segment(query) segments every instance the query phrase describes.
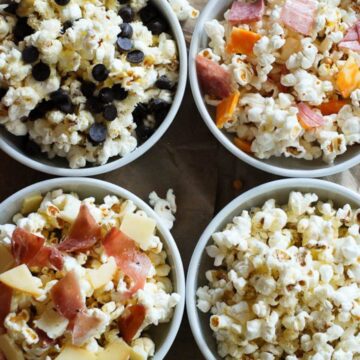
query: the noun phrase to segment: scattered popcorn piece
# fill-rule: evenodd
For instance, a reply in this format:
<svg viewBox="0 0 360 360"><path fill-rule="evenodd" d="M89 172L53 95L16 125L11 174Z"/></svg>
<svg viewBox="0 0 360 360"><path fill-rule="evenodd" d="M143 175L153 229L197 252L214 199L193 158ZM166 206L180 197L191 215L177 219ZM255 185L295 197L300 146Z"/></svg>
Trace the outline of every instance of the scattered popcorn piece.
<svg viewBox="0 0 360 360"><path fill-rule="evenodd" d="M149 195L149 201L150 205L154 208L154 210L157 214L162 220L165 226L170 230L172 229L175 221L176 220L175 215L177 211L176 198L173 189L169 189L166 195L166 199L160 198L155 191L151 192Z"/></svg>

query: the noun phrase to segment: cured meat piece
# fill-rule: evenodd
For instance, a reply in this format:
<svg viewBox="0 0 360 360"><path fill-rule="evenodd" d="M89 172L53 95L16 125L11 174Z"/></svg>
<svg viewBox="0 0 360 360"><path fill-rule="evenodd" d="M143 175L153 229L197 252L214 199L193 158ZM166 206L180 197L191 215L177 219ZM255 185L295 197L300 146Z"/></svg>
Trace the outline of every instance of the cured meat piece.
<svg viewBox="0 0 360 360"><path fill-rule="evenodd" d="M73 344L77 346L81 346L91 338L95 336L99 331L99 329L106 325L103 318L101 318L95 313L90 315L85 312L81 312L76 316L72 333L72 340Z"/></svg>
<svg viewBox="0 0 360 360"><path fill-rule="evenodd" d="M64 261L63 257L60 251L57 249L53 247L47 246L43 246L35 256L33 259L28 262L28 265L31 266L48 267L57 270L61 270L63 269Z"/></svg>
<svg viewBox="0 0 360 360"><path fill-rule="evenodd" d="M10 311L13 292L11 288L4 284L0 282L0 334L3 332L4 328L4 321L6 317L9 313Z"/></svg>
<svg viewBox="0 0 360 360"><path fill-rule="evenodd" d="M231 8L228 18L228 20L232 25L245 24L253 22L260 21L265 11L265 7L264 0L256 0L252 2L245 2L242 0L234 1Z"/></svg>
<svg viewBox="0 0 360 360"><path fill-rule="evenodd" d="M325 120L322 115L319 114L313 111L309 106L304 103L299 103L297 106L299 111L298 116L299 121L303 128L307 130L319 127L324 125L325 124Z"/></svg>
<svg viewBox="0 0 360 360"><path fill-rule="evenodd" d="M132 285L126 294L122 294L126 297L129 297L138 290L143 288L145 284L147 275L152 265L150 260L146 254L139 250L135 242L129 238L119 230L116 228L112 228L103 241L104 248L108 256L112 256L115 258L117 265L122 271L126 275L132 280Z"/></svg>
<svg viewBox="0 0 360 360"><path fill-rule="evenodd" d="M306 35L310 35L315 21L315 14L317 9L317 5L316 1L312 0L287 0L282 10L281 15L281 19L283 23L293 30L301 34Z"/></svg>
<svg viewBox="0 0 360 360"><path fill-rule="evenodd" d="M63 316L69 320L73 320L77 316L79 312L85 310L85 303L83 298L81 294L80 286L78 278L74 271L71 271L66 274L50 291L53 302L58 312Z"/></svg>
<svg viewBox="0 0 360 360"><path fill-rule="evenodd" d="M357 26L355 25L350 28L349 28L341 42L351 41L355 41L359 39L358 31L357 30Z"/></svg>
<svg viewBox="0 0 360 360"><path fill-rule="evenodd" d="M351 50L355 52L360 52L360 42L356 40L357 41L347 41L339 43L339 48L342 49L346 49Z"/></svg>
<svg viewBox="0 0 360 360"><path fill-rule="evenodd" d="M146 309L142 304L138 304L127 307L123 314L121 316L118 321L118 326L122 337L127 343L131 342L143 323L146 315Z"/></svg>
<svg viewBox="0 0 360 360"><path fill-rule="evenodd" d="M229 72L217 63L202 56L198 55L196 59L197 74L198 74L200 84L204 92L209 95L219 99L223 99L228 97L231 93L231 76Z"/></svg>
<svg viewBox="0 0 360 360"><path fill-rule="evenodd" d="M68 235L63 242L58 245L58 250L68 252L85 251L89 249L95 245L97 241L101 240L101 228L96 222L86 205L81 205L79 213Z"/></svg>
<svg viewBox="0 0 360 360"><path fill-rule="evenodd" d="M35 235L21 228L16 228L14 232L13 232L11 245L12 253L17 265L24 264L28 264L28 262L32 260L43 246L45 241L45 239L41 237Z"/></svg>

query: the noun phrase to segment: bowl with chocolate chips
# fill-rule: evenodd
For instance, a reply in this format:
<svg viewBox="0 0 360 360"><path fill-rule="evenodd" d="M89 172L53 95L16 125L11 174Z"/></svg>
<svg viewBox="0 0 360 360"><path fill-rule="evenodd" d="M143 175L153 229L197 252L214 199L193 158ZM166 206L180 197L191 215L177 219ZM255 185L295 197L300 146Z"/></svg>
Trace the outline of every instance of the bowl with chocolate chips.
<svg viewBox="0 0 360 360"><path fill-rule="evenodd" d="M10 2L0 5L0 148L19 162L37 170L59 176L92 176L115 170L133 161L150 149L162 136L171 124L180 106L185 91L187 72L187 59L185 42L181 28L175 14L166 0L130 1L119 0L90 2L69 0L33 1L22 0L18 3Z"/></svg>

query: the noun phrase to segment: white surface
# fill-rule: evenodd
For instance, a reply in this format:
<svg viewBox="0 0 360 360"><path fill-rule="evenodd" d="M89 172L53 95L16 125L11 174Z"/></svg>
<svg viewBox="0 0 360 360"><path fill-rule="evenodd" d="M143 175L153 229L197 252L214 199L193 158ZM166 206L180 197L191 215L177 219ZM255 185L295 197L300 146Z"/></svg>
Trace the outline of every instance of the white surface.
<svg viewBox="0 0 360 360"><path fill-rule="evenodd" d="M156 352L153 360L160 360L164 359L175 339L179 329L183 316L185 300L185 280L183 267L180 254L173 238L154 211L144 202L136 196L128 191L118 186L100 180L84 178L58 178L37 183L21 190L3 201L0 205L0 224L10 222L13 215L20 211L23 199L34 193L39 192L43 194L49 191L61 188L66 192L77 192L81 198L93 196L100 202L106 194L112 194L122 198L132 200L137 207L156 220L159 233L168 255L169 263L172 269L171 275L174 289L182 298L176 308L171 322L167 324L163 324L156 327L152 327L149 332L156 345Z"/></svg>
<svg viewBox="0 0 360 360"><path fill-rule="evenodd" d="M204 356L208 360L213 360L220 359L216 351L216 343L209 325L209 315L201 313L196 307L196 291L199 286L206 285L205 272L212 267L211 258L206 254L205 249L207 245L211 242L211 237L214 232L222 230L226 224L230 222L235 215L239 215L243 209L249 209L254 206L262 205L268 199L274 198L278 204L287 203L289 194L293 190L305 192L314 192L318 195L320 200L333 200L336 206L343 205L349 203L354 206L360 207L360 195L355 192L344 187L330 182L314 179L285 179L272 182L256 187L249 191L241 195L225 207L210 223L202 235L195 249L188 269L186 289L186 301L188 317L193 334L198 345Z"/></svg>
<svg viewBox="0 0 360 360"><path fill-rule="evenodd" d="M200 50L207 46L207 37L204 31L204 26L207 21L213 19L223 19L225 10L230 6L233 0L225 0L221 1L215 0L210 0L203 10L193 33L189 56L189 72L190 82L194 98L199 111L204 121L210 130L222 145L234 155L243 161L261 170L277 175L289 177L320 177L332 175L346 170L360 163L360 146L354 146L349 148L346 154L338 157L333 165L327 164L320 159L315 161L309 161L298 159L292 159L283 157L279 158L272 158L268 160L261 160L247 154L242 151L234 145L232 141L233 135L229 134L222 130L218 129L214 121L204 100L197 77L195 59Z"/></svg>
<svg viewBox="0 0 360 360"><path fill-rule="evenodd" d="M146 152L159 141L171 124L177 114L183 99L185 91L187 79L187 50L185 41L183 31L177 18L167 0L152 0L159 8L169 23L178 46L180 67L179 72L179 79L176 94L171 108L167 116L160 126L150 138L143 144L137 148L131 153L124 157L110 162L104 165L91 167L80 169L72 169L59 164L55 161L46 159L47 154L43 154L42 160L39 161L23 153L13 141L13 136L4 129L0 133L0 148L10 156L21 163L34 169L42 172L58 176L93 176L106 173L122 167L135 160Z"/></svg>

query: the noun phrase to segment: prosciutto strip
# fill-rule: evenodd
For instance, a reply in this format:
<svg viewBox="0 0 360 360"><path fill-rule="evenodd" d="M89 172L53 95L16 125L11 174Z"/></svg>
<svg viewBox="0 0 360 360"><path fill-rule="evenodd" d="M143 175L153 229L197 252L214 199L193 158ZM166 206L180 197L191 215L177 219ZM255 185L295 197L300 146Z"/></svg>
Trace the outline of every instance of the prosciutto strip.
<svg viewBox="0 0 360 360"><path fill-rule="evenodd" d="M132 285L128 292L122 295L125 297L130 297L138 290L143 288L145 284L147 275L152 265L150 260L147 255L138 249L136 243L116 228L112 228L103 241L103 244L107 255L115 258L117 265L122 271L126 275L132 280Z"/></svg>
<svg viewBox="0 0 360 360"><path fill-rule="evenodd" d="M54 247L44 246L43 246L33 259L28 262L28 265L31 266L48 267L57 270L61 271L63 269L64 261L63 257L60 251Z"/></svg>
<svg viewBox="0 0 360 360"><path fill-rule="evenodd" d="M85 303L83 298L81 294L80 286L78 278L74 271L71 271L66 274L50 291L53 302L58 312L63 316L69 320L73 320L77 316L79 312L85 310Z"/></svg>
<svg viewBox="0 0 360 360"><path fill-rule="evenodd" d="M62 270L63 266L63 258L61 253L55 248L47 246L44 247L45 239L29 232L21 228L16 228L12 236L12 253L17 264L24 264L31 266L47 267L58 270Z"/></svg>
<svg viewBox="0 0 360 360"><path fill-rule="evenodd" d="M297 106L299 111L298 115L299 121L304 129L310 129L322 126L325 124L325 119L319 114L313 111L309 106L304 103L299 103Z"/></svg>
<svg viewBox="0 0 360 360"><path fill-rule="evenodd" d="M264 0L256 0L252 2L245 2L242 0L234 1L231 8L228 18L228 20L232 25L245 24L253 22L260 21L265 11L265 7Z"/></svg>
<svg viewBox="0 0 360 360"><path fill-rule="evenodd" d="M196 61L197 72L201 86L204 92L209 95L219 99L224 99L231 95L231 77L229 72L225 69L215 62L204 57L198 54Z"/></svg>
<svg viewBox="0 0 360 360"><path fill-rule="evenodd" d="M0 334L3 332L4 328L4 321L6 317L9 313L10 311L13 292L11 288L4 284L0 282Z"/></svg>
<svg viewBox="0 0 360 360"><path fill-rule="evenodd" d="M317 5L316 1L312 0L287 0L282 10L281 15L281 19L283 23L293 30L301 34L306 35L310 35L315 21L315 14L317 9Z"/></svg>
<svg viewBox="0 0 360 360"><path fill-rule="evenodd" d="M358 41L345 41L347 42L342 42L339 44L339 48L342 49L346 49L351 50L355 52L360 52L360 42Z"/></svg>
<svg viewBox="0 0 360 360"><path fill-rule="evenodd" d="M345 50L352 50L352 51L360 53L360 21L357 22L357 23L348 30L343 39L339 44L339 48Z"/></svg>
<svg viewBox="0 0 360 360"><path fill-rule="evenodd" d="M138 331L143 323L146 313L146 309L142 304L138 304L127 307L123 314L121 316L118 321L118 325L120 332L120 334L124 340L129 344L135 336Z"/></svg>
<svg viewBox="0 0 360 360"><path fill-rule="evenodd" d="M43 246L45 242L44 238L37 236L21 228L16 228L14 232L13 232L11 245L12 253L17 264L18 265L23 264L27 264L33 259Z"/></svg>
<svg viewBox="0 0 360 360"><path fill-rule="evenodd" d="M73 344L77 346L81 346L91 338L95 336L98 332L100 328L104 327L106 325L103 319L95 314L91 315L85 312L81 312L77 314L74 322L74 326L72 332L72 340Z"/></svg>
<svg viewBox="0 0 360 360"><path fill-rule="evenodd" d="M342 41L342 42L351 41L356 41L360 38L359 37L356 25L355 25L350 28L349 29L345 35Z"/></svg>
<svg viewBox="0 0 360 360"><path fill-rule="evenodd" d="M87 206L85 205L81 205L79 213L68 235L63 242L58 245L58 250L67 252L84 251L89 249L95 245L97 241L101 240L101 228L91 214Z"/></svg>

